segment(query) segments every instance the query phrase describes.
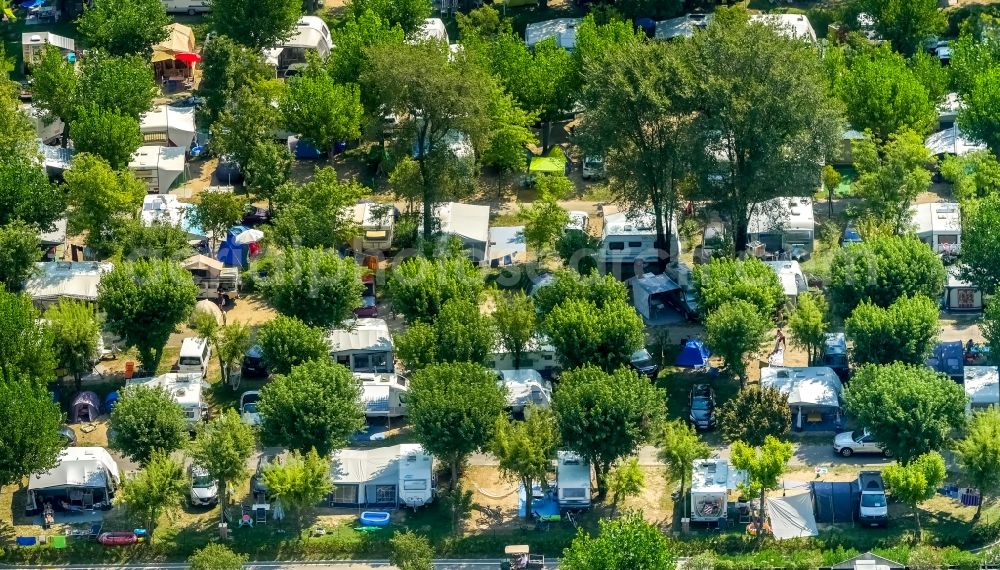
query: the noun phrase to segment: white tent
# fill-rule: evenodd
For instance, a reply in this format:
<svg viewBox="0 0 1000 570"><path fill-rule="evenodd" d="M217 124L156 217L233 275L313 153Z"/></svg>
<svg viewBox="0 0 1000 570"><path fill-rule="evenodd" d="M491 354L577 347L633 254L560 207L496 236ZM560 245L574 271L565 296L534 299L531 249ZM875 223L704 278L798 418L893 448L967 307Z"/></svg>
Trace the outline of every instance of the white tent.
<svg viewBox="0 0 1000 570"><path fill-rule="evenodd" d="M190 146L196 134L195 117L195 107L179 108L162 105L141 116L140 130L145 135L163 135L170 145L186 149Z"/></svg>
<svg viewBox="0 0 1000 570"><path fill-rule="evenodd" d="M843 385L832 369L827 367L782 368L776 367L761 368L761 386L776 389L787 395L790 406L824 407L840 408L840 397L843 392Z"/></svg>
<svg viewBox="0 0 1000 570"><path fill-rule="evenodd" d="M137 177L145 182L150 193L167 193L172 185L183 172L185 165L185 148L179 147L143 146L137 150L128 167Z"/></svg>
<svg viewBox="0 0 1000 570"><path fill-rule="evenodd" d="M929 136L925 139L925 147L930 151L933 156L949 155L962 156L977 151L986 149L985 145L973 141L965 136L959 129L957 124L950 127L934 133Z"/></svg>
<svg viewBox="0 0 1000 570"><path fill-rule="evenodd" d="M432 457L418 444L402 444L388 447L369 449L344 449L333 452L330 479L334 487L330 502L335 506L395 506L400 503L417 506L430 502L433 495L431 486L432 472Z"/></svg>
<svg viewBox="0 0 1000 570"><path fill-rule="evenodd" d="M526 261L527 253L526 242L524 234L524 226L499 226L489 228L489 254L491 266L505 266Z"/></svg>
<svg viewBox="0 0 1000 570"><path fill-rule="evenodd" d="M353 372L370 372L389 373L394 372L393 352L394 348L392 338L387 324L383 319L364 318L345 322L343 328L330 331L327 337L331 355L337 362L346 366Z"/></svg>
<svg viewBox="0 0 1000 570"><path fill-rule="evenodd" d="M180 202L175 195L167 194L155 194L145 196L140 216L142 224L148 227L157 223L174 226L186 232L189 239L201 241L208 237L207 233L192 222L194 205L189 203Z"/></svg>
<svg viewBox="0 0 1000 570"><path fill-rule="evenodd" d="M785 295L794 301L799 294L808 290L808 284L799 264L797 261L771 261L766 263L777 275L784 291Z"/></svg>
<svg viewBox="0 0 1000 570"><path fill-rule="evenodd" d="M558 46L567 50L573 50L575 46L577 28L583 20L579 18L560 18L528 24L525 30L525 40L527 47L532 48L538 43L549 38L553 38Z"/></svg>
<svg viewBox="0 0 1000 570"><path fill-rule="evenodd" d="M424 22L412 41L412 43L417 43L430 40L441 41L445 43L449 43L449 36L444 22L439 18L426 18Z"/></svg>
<svg viewBox="0 0 1000 570"><path fill-rule="evenodd" d="M29 479L29 490L47 489L65 487L83 487L104 488L109 486L114 487L120 482L119 468L106 449L99 447L69 447L60 452L57 461L57 465L49 471L32 475Z"/></svg>
<svg viewBox="0 0 1000 570"><path fill-rule="evenodd" d="M774 537L779 540L801 537L818 536L818 530L813 509L811 493L807 492L796 495L781 497L768 497L766 501L767 511Z"/></svg>
<svg viewBox="0 0 1000 570"><path fill-rule="evenodd" d="M39 262L35 264L36 270L25 284L25 291L35 303L44 307L62 298L93 302L97 299L99 283L103 275L111 271L114 266L110 263L88 262Z"/></svg>

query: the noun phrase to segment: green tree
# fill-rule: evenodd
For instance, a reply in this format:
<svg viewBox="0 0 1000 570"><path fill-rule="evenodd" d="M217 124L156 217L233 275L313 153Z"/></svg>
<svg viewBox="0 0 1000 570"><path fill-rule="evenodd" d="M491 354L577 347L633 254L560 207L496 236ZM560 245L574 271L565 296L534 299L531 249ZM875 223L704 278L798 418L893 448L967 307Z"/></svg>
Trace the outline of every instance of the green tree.
<svg viewBox="0 0 1000 570"><path fill-rule="evenodd" d="M46 45L40 62L32 65L32 104L47 112L50 117L63 120L67 128L69 119L74 117L76 105L76 92L79 76L75 65L67 61L59 48L53 45ZM63 131L65 136L69 131Z"/></svg>
<svg viewBox="0 0 1000 570"><path fill-rule="evenodd" d="M241 570L248 560L248 556L244 554L238 554L225 545L218 543L211 543L197 550L188 558L187 562L192 570Z"/></svg>
<svg viewBox="0 0 1000 570"><path fill-rule="evenodd" d="M390 541L392 549L389 560L392 565L402 570L433 570L434 550L426 536L419 535L410 530L405 531L396 531Z"/></svg>
<svg viewBox="0 0 1000 570"><path fill-rule="evenodd" d="M286 95L280 106L286 128L292 132L301 134L303 139L313 144L321 151L329 152L335 142L357 139L362 134L360 129L363 113L359 87L354 83L339 84L335 81L323 67L317 62L308 67L304 73L300 73L288 80Z"/></svg>
<svg viewBox="0 0 1000 570"><path fill-rule="evenodd" d="M64 175L69 204L73 206L68 217L67 229L71 235L86 234L85 243L97 252L104 255L111 253L116 245L115 235L122 233L125 221L135 218L147 193L147 187L128 170L117 172L100 157L89 154L81 154L74 157L72 167Z"/></svg>
<svg viewBox="0 0 1000 570"><path fill-rule="evenodd" d="M693 275L694 286L698 294L699 310L704 319L729 302L742 300L749 303L764 317L769 318L785 306L786 299L784 290L774 270L756 258L741 260L725 258L713 258L710 263L698 266Z"/></svg>
<svg viewBox="0 0 1000 570"><path fill-rule="evenodd" d="M125 389L110 415L109 430L114 432L109 445L140 464L147 465L155 456L155 452L170 453L183 447L188 438L188 427L184 412L170 393L160 388L152 388L144 386L133 386Z"/></svg>
<svg viewBox="0 0 1000 570"><path fill-rule="evenodd" d="M828 216L832 218L833 216L833 200L836 189L839 187L842 178L839 172L831 165L827 164L823 168L821 177L823 186L827 190L828 204Z"/></svg>
<svg viewBox="0 0 1000 570"><path fill-rule="evenodd" d="M532 292L535 306L540 316L546 316L556 307L569 300L589 301L599 308L618 303L628 303L629 293L624 284L616 279L611 275L592 274L585 276L573 271L557 271L552 282Z"/></svg>
<svg viewBox="0 0 1000 570"><path fill-rule="evenodd" d="M468 362L481 365L485 363L488 355L493 352L496 342L495 327L491 318L482 314L478 306L464 299L455 299L446 301L433 325L418 323L397 337L397 351L400 358L411 372L432 363L457 362Z"/></svg>
<svg viewBox="0 0 1000 570"><path fill-rule="evenodd" d="M986 295L995 294L1000 287L1000 234L997 230L1000 226L1000 194L995 194L978 201L965 202L962 207L962 241L961 248L963 264L961 270L962 277L973 284Z"/></svg>
<svg viewBox="0 0 1000 570"><path fill-rule="evenodd" d="M232 373L239 365L245 353L252 345L252 333L249 327L242 323L236 321L229 323L224 326L219 324L212 312L195 309L192 314L189 324L190 328L197 333L200 338L205 338L209 343L220 364L221 379L224 384L228 384Z"/></svg>
<svg viewBox="0 0 1000 570"><path fill-rule="evenodd" d="M366 193L366 189L355 181L339 182L334 168L318 168L310 181L300 185L291 183L281 186L277 191L274 198L275 219L273 223L274 242L281 247L319 247L334 248L350 241L355 235L355 226L353 220L353 205Z"/></svg>
<svg viewBox="0 0 1000 570"><path fill-rule="evenodd" d="M272 211L272 202L278 192L289 180L293 158L287 146L268 141L256 144L251 148L247 162L243 167L245 178L244 185L255 200L267 200L268 210Z"/></svg>
<svg viewBox="0 0 1000 570"><path fill-rule="evenodd" d="M262 419L261 433L264 441L302 452L314 449L326 458L333 451L346 445L350 436L364 427L365 417L363 408L360 402L360 386L347 368L334 363L328 358L320 360L312 360L294 367L287 375L281 374L274 377L262 390L259 408Z"/></svg>
<svg viewBox="0 0 1000 570"><path fill-rule="evenodd" d="M826 338L826 334L829 329L829 324L827 317L828 310L826 297L820 294L807 293L798 296L796 306L789 318L788 325L790 332L790 340L793 345L806 351L809 365L813 365L819 360Z"/></svg>
<svg viewBox="0 0 1000 570"><path fill-rule="evenodd" d="M292 451L284 461L270 464L263 470L262 479L268 490L268 494L280 501L283 507L294 513L298 528L302 530L305 518L309 511L323 499L333 489L330 473L331 463L326 454L319 455L314 447L307 452Z"/></svg>
<svg viewBox="0 0 1000 570"><path fill-rule="evenodd" d="M19 91L13 82L7 80L7 75L4 71L4 64L0 64L0 156L6 157L19 156L29 156L37 151L36 132L31 120L20 108ZM0 51L0 61L9 62L3 51Z"/></svg>
<svg viewBox="0 0 1000 570"><path fill-rule="evenodd" d="M906 55L913 55L919 48L921 43L926 37L934 35L944 30L946 22L945 15L935 0L857 0L858 9L870 15L875 21L875 28L881 37L891 42L894 49Z"/></svg>
<svg viewBox="0 0 1000 570"><path fill-rule="evenodd" d="M464 40L481 39L493 39L502 33L511 31L511 21L505 17L495 8L489 5L483 5L468 12L468 14L456 13L455 15L460 37Z"/></svg>
<svg viewBox="0 0 1000 570"><path fill-rule="evenodd" d="M165 260L140 260L116 264L112 271L102 277L98 290L98 307L104 314L107 329L120 337L126 345L137 348L142 369L150 373L156 371L166 341L180 323L186 320L196 302L197 290L189 273L174 262Z"/></svg>
<svg viewBox="0 0 1000 570"><path fill-rule="evenodd" d="M0 290L0 338L5 339L0 345L0 369L3 381L9 383L20 377L43 384L54 378L56 366L52 331L39 320L39 314L26 294L15 294Z"/></svg>
<svg viewBox="0 0 1000 570"><path fill-rule="evenodd" d="M1000 303L988 303L986 307L979 323L980 329L987 344L991 349L990 361L994 364L1000 362L1000 357L993 356L993 350L1000 350Z"/></svg>
<svg viewBox="0 0 1000 570"><path fill-rule="evenodd" d="M472 141L474 146L481 146L490 130L489 104L500 92L493 78L462 52L452 55L447 46L437 42L425 42L414 45L378 45L369 50L369 64L361 77L361 83L386 110L404 118L401 122L401 140L416 143L414 158L417 168L419 193L418 200L422 202L423 238L429 242L433 234L433 206L456 192L453 184L448 184L446 180L460 161L449 147L449 140L460 134Z"/></svg>
<svg viewBox="0 0 1000 570"><path fill-rule="evenodd" d="M960 157L948 155L940 164L940 171L943 178L954 185L954 192L959 201L966 205L970 200L985 198L1000 193L1000 163L992 153L984 150L972 152Z"/></svg>
<svg viewBox="0 0 1000 570"><path fill-rule="evenodd" d="M497 168L497 192L500 197L507 174L518 172L524 172L529 164L525 159L525 148L538 143L537 138L530 127L535 121L535 116L519 107L510 96L506 95L495 97L491 100L490 115L494 126L480 157L481 163Z"/></svg>
<svg viewBox="0 0 1000 570"><path fill-rule="evenodd" d="M70 124L70 136L73 141L75 151L79 153L90 153L102 158L115 170L122 170L127 166L136 150L142 145L143 140L138 120L133 117L121 115L114 111L104 111L95 107L80 109L78 118Z"/></svg>
<svg viewBox="0 0 1000 570"><path fill-rule="evenodd" d="M969 423L965 438L956 442L955 449L958 461L967 477L984 496L995 496L1000 488L1000 410L991 405L987 410L974 414ZM978 521L981 513L983 500L977 506L973 521Z"/></svg>
<svg viewBox="0 0 1000 570"><path fill-rule="evenodd" d="M858 54L852 59L849 71L840 78L835 87L847 110L847 117L852 127L859 131L871 131L876 140L887 141L893 135L904 131L927 132L938 123L935 103L921 79L907 64L903 57L886 46ZM933 62L939 67L941 63Z"/></svg>
<svg viewBox="0 0 1000 570"><path fill-rule="evenodd" d="M631 513L623 517L615 519L603 519L599 521L600 531L596 537L581 531L565 551L560 562L560 567L569 570L629 570L640 568L651 570L670 570L674 568L677 556L672 550L664 534L656 527L644 520L640 513Z"/></svg>
<svg viewBox="0 0 1000 570"><path fill-rule="evenodd" d="M158 520L163 513L180 507L188 490L188 481L181 461L169 457L167 453L157 449L151 455L141 471L133 477L124 479L115 500L140 520L151 533L155 530Z"/></svg>
<svg viewBox="0 0 1000 570"><path fill-rule="evenodd" d="M524 355L537 333L537 315L532 298L521 292L514 292L502 293L498 292L495 298L496 308L493 315L499 345L508 353L512 355L515 369L520 369Z"/></svg>
<svg viewBox="0 0 1000 570"><path fill-rule="evenodd" d="M254 86L242 86L230 96L229 103L225 105L211 127L212 143L213 148L218 154L226 156L242 168L246 166L259 147L272 141L274 132L279 125L279 110L272 105L271 95L264 89L258 89Z"/></svg>
<svg viewBox="0 0 1000 570"><path fill-rule="evenodd" d="M58 454L66 446L58 430L62 422L62 413L58 404L54 403L50 394L43 384L19 371L13 371L9 376L4 368L4 377L0 385L0 412L5 422L5 429L0 432L0 486L19 484L26 477L32 474L44 472L56 466Z"/></svg>
<svg viewBox="0 0 1000 570"><path fill-rule="evenodd" d="M327 60L326 65L333 80L340 84L356 82L368 64L369 50L377 46L392 44L400 45L404 42L405 32L398 24L391 24L386 18L369 8L362 10L353 5L351 12L340 25L331 30L331 42L336 46L337 56ZM366 109L373 110L366 100ZM366 94L362 92L362 99L365 100Z"/></svg>
<svg viewBox="0 0 1000 570"><path fill-rule="evenodd" d="M919 535L921 527L918 505L933 497L939 485L944 481L946 474L946 466L943 458L937 451L931 451L916 458L908 464L890 466L883 471L887 488L891 496L910 507L913 511Z"/></svg>
<svg viewBox="0 0 1000 570"><path fill-rule="evenodd" d="M776 389L753 385L744 387L735 397L725 402L718 410L718 422L724 438L731 442L740 441L757 446L763 445L766 437L781 437L788 433L791 427L792 420L787 396Z"/></svg>
<svg viewBox="0 0 1000 570"><path fill-rule="evenodd" d="M768 435L761 446L752 446L742 441L734 441L731 450L731 461L734 468L747 471L746 491L748 495L759 495L759 505L757 525L761 529L765 519L765 506L766 492L777 487L781 476L784 472L793 453L792 443L782 441L773 436Z"/></svg>
<svg viewBox="0 0 1000 570"><path fill-rule="evenodd" d="M105 0L86 7L83 14L77 22L78 30L86 40L89 48L103 50L115 56L138 54L148 58L152 53L153 46L168 38L168 26L171 22L162 3L156 0L141 0L134 2L123 0Z"/></svg>
<svg viewBox="0 0 1000 570"><path fill-rule="evenodd" d="M518 211L518 217L525 224L523 232L526 243L535 250L536 256L542 257L545 252L553 247L557 239L565 230L566 226L569 222L569 215L558 203L553 197L544 196L527 206L522 206Z"/></svg>
<svg viewBox="0 0 1000 570"><path fill-rule="evenodd" d="M962 387L949 379L921 365L894 363L886 365L867 365L856 371L845 394L845 401L848 411L857 418L859 425L866 426L886 451L905 464L925 453L941 449L947 445L950 430L963 426L965 418L966 397Z"/></svg>
<svg viewBox="0 0 1000 570"><path fill-rule="evenodd" d="M709 457L712 452L711 447L700 439L695 429L681 420L666 422L659 444L658 458L665 465L668 482L680 481L680 496L684 505L684 516L687 516L687 509L688 503L684 500L685 494L685 484L689 475L692 471L695 460Z"/></svg>
<svg viewBox="0 0 1000 570"><path fill-rule="evenodd" d="M643 346L645 330L643 321L632 305L617 300L600 308L589 300L568 300L557 306L545 317L541 328L548 336L564 367L569 368L592 364L610 372L629 363L632 354Z"/></svg>
<svg viewBox="0 0 1000 570"><path fill-rule="evenodd" d="M498 418L493 439L489 446L490 451L497 459L501 473L506 477L516 481L526 490L531 490L535 482L541 483L546 480L554 454L559 443L559 431L553 414L550 409L529 407L524 412L525 421L514 421L502 416Z"/></svg>
<svg viewBox="0 0 1000 570"><path fill-rule="evenodd" d="M863 301L845 321L847 336L852 344L851 357L853 364L887 364L893 362L920 364L929 356L938 335L938 305L929 298L922 296L909 297L903 296L886 309Z"/></svg>
<svg viewBox="0 0 1000 570"><path fill-rule="evenodd" d="M44 167L33 156L6 156L0 162L0 225L7 225L15 220L19 220L42 229L48 230L52 228L54 222L62 216L65 209L65 200L62 189L49 181Z"/></svg>
<svg viewBox="0 0 1000 570"><path fill-rule="evenodd" d="M210 232L212 239L212 247L221 240L229 228L241 221L245 212L246 204L245 198L232 192L202 192L191 213L190 222L205 231Z"/></svg>
<svg viewBox="0 0 1000 570"><path fill-rule="evenodd" d="M556 250L565 265L570 269L582 275L588 276L594 274L597 270L596 254L600 246L599 240L578 229L567 229L555 244Z"/></svg>
<svg viewBox="0 0 1000 570"><path fill-rule="evenodd" d="M228 491L230 486L239 487L248 476L247 463L256 451L256 439L254 429L243 421L235 410L227 409L209 422L200 430L190 449L192 460L207 471L211 477L217 481L218 491L221 498L220 518L224 516L224 510L228 506L230 495Z"/></svg>
<svg viewBox="0 0 1000 570"><path fill-rule="evenodd" d="M201 65L202 75L197 94L204 99L197 109L197 124L213 125L229 102L231 97L245 87L249 87L274 77L274 72L266 63L261 51L243 46L228 36L214 36L211 41L204 45L201 52L202 60Z"/></svg>
<svg viewBox="0 0 1000 570"><path fill-rule="evenodd" d="M831 277L829 288L832 303L839 314L845 317L864 300L880 307L888 307L901 297L921 295L934 299L940 296L944 287L946 272L941 260L929 247L914 236L872 236L863 243L849 245L837 251L831 263ZM968 233L968 221L964 231ZM966 243L962 243L964 255Z"/></svg>
<svg viewBox="0 0 1000 570"><path fill-rule="evenodd" d="M912 131L904 131L890 136L887 143L883 145L868 135L862 140L854 142L852 152L858 177L852 186L852 193L861 201L855 208L854 217L867 218L873 221L888 224L895 234L904 233L912 223L911 205L915 198L930 187L931 175L926 166L934 162L929 150L925 146L923 137Z"/></svg>
<svg viewBox="0 0 1000 570"><path fill-rule="evenodd" d="M261 347L268 370L274 374L287 374L295 367L308 361L329 359L329 346L323 329L310 326L297 318L285 316L279 316L258 328L257 342Z"/></svg>
<svg viewBox="0 0 1000 570"><path fill-rule="evenodd" d="M461 256L449 256L444 258L430 259L422 257L412 257L405 260L392 271L387 286L388 296L392 303L393 311L404 316L408 323L434 320L447 300L452 299L464 299L478 305L479 298L484 288L483 276L467 257Z"/></svg>
<svg viewBox="0 0 1000 570"><path fill-rule="evenodd" d="M691 78L686 75L678 47L673 43L653 42L617 46L594 60L585 62L584 76L601 79L584 83L582 100L588 111L577 129L579 141L588 154L603 157L614 200L630 211L652 211L657 237L655 247L669 257L671 253L669 238L679 198L677 182L686 175L686 165L692 161L688 151L695 147L695 134L692 124Z"/></svg>
<svg viewBox="0 0 1000 570"><path fill-rule="evenodd" d="M81 108L92 105L98 108L138 119L140 115L151 109L153 99L158 95L158 89L154 79L152 68L147 58L134 54L118 57L96 52L88 55L81 65L81 71L73 92L73 100L74 109L68 117L62 117L64 121L72 122L78 115Z"/></svg>
<svg viewBox="0 0 1000 570"><path fill-rule="evenodd" d="M458 471L461 464L471 453L488 447L496 432L497 422L507 404L505 391L497 382L495 373L475 364L467 363L447 363L431 365L418 371L413 377L407 397L409 418L416 440L422 444L425 450L449 465L451 475L450 488L454 489L458 481Z"/></svg>
<svg viewBox="0 0 1000 570"><path fill-rule="evenodd" d="M33 273L35 269L34 263L40 259L41 246L37 229L20 220L15 220L8 224L0 226L0 286L8 291L17 291L21 289L25 282Z"/></svg>
<svg viewBox="0 0 1000 570"><path fill-rule="evenodd" d="M368 12L377 17L387 25L394 27L399 26L408 37L412 37L422 28L425 19L431 15L432 6L428 0L407 0L401 1L379 0L352 0L348 4L348 14L357 20L361 20Z"/></svg>
<svg viewBox="0 0 1000 570"><path fill-rule="evenodd" d="M747 358L756 358L769 335L772 323L765 317L749 302L741 300L733 300L722 305L708 315L705 324L706 338L713 351L723 359L726 369L742 382L746 380L747 368Z"/></svg>
<svg viewBox="0 0 1000 570"><path fill-rule="evenodd" d="M301 15L303 5L300 0L269 0L259 1L237 0L211 0L212 11L210 21L213 30L219 34L227 37L251 50L258 51L276 46L290 37Z"/></svg>
<svg viewBox="0 0 1000 570"><path fill-rule="evenodd" d="M910 59L909 63L913 73L926 89L931 100L936 103L940 103L951 90L951 74L949 68L941 64L941 60L935 56L925 51L917 51Z"/></svg>
<svg viewBox="0 0 1000 570"><path fill-rule="evenodd" d="M342 258L333 250L305 248L296 248L281 251L271 255L263 265L267 270L267 277L259 282L259 290L268 303L284 315L295 317L310 325L326 327L339 325L353 316L352 310L362 305L361 297L364 287L362 283L360 266L351 258Z"/></svg>
<svg viewBox="0 0 1000 570"><path fill-rule="evenodd" d="M621 368L610 374L590 365L564 372L560 378L560 385L553 397L553 409L558 420L564 446L576 452L594 466L600 498L607 493L607 476L614 462L635 452L641 445L650 441L653 436L653 427L665 417L665 397L662 391L631 369ZM593 426L602 426L599 430Z"/></svg>
<svg viewBox="0 0 1000 570"><path fill-rule="evenodd" d="M52 332L56 357L59 366L74 377L77 392L81 390L82 375L92 370L94 363L99 360L98 345L101 338L100 324L92 306L80 301L63 298L57 304L50 306L44 315Z"/></svg>
<svg viewBox="0 0 1000 570"><path fill-rule="evenodd" d="M611 495L612 501L612 514L616 513L619 503L631 497L640 496L645 485L645 474L641 469L636 458L630 458L621 463L611 471L608 477L608 491Z"/></svg>
<svg viewBox="0 0 1000 570"><path fill-rule="evenodd" d="M734 247L741 250L747 242L747 227L757 205L777 196L812 195L818 185L819 165L838 146L841 135L841 107L828 88L823 66L814 47L798 38L792 38L764 23L749 23L747 13L741 9L716 10L714 21L703 31L684 44L682 58L690 75L696 79L692 95L700 112L695 128L708 139L708 144L697 145L701 155L696 158L694 172L701 185L703 195L731 220Z"/></svg>
<svg viewBox="0 0 1000 570"><path fill-rule="evenodd" d="M190 246L187 232L175 225L158 220L147 226L140 220L130 219L125 221L118 226L121 237L117 242L121 249L121 258L126 259L166 259L181 261L191 256L195 250Z"/></svg>

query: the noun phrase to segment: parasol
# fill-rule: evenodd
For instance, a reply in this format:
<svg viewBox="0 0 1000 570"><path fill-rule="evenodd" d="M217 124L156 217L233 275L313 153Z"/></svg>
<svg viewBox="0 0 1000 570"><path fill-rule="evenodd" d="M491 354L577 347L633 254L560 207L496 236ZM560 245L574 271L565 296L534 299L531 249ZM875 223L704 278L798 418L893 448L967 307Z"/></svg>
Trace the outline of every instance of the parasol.
<svg viewBox="0 0 1000 570"><path fill-rule="evenodd" d="M201 61L201 56L195 53L187 52L181 52L174 56L174 59L184 62L189 64Z"/></svg>
<svg viewBox="0 0 1000 570"><path fill-rule="evenodd" d="M234 243L240 245L244 245L257 242L264 238L264 234L262 231L255 229L248 229L235 236Z"/></svg>

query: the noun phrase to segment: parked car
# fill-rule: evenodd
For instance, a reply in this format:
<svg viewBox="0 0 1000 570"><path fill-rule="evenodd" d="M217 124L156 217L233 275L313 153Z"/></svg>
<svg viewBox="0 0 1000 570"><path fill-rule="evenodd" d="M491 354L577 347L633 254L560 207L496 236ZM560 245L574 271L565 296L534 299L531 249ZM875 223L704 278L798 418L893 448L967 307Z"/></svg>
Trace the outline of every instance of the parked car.
<svg viewBox="0 0 1000 570"><path fill-rule="evenodd" d="M190 481L189 498L191 506L204 506L208 507L213 506L218 503L218 488L217 481L212 478L206 469L195 464L189 466L188 473Z"/></svg>
<svg viewBox="0 0 1000 570"><path fill-rule="evenodd" d="M364 288L362 295L362 305L352 310L357 318L373 318L378 317L377 299L375 293L375 281L373 275L366 275L362 277Z"/></svg>
<svg viewBox="0 0 1000 570"><path fill-rule="evenodd" d="M274 463L279 462L279 455L276 453L264 453L259 457L255 473L251 478L251 490L255 499L261 494L265 500L268 492L267 487L263 480L263 473L266 467Z"/></svg>
<svg viewBox="0 0 1000 570"><path fill-rule="evenodd" d="M632 368L641 374L646 376L652 380L654 380L658 377L659 367L655 362L647 349L640 349L631 355L630 364Z"/></svg>
<svg viewBox="0 0 1000 570"><path fill-rule="evenodd" d="M860 496L858 516L858 522L865 526L880 527L888 526L888 517L887 502L884 483L880 471L862 471L855 483Z"/></svg>
<svg viewBox="0 0 1000 570"><path fill-rule="evenodd" d="M261 420L257 405L260 399L260 391L247 391L242 394L240 400L240 412L243 422L251 426L256 426L260 424Z"/></svg>
<svg viewBox="0 0 1000 570"><path fill-rule="evenodd" d="M881 445L867 429L863 429L850 432L839 433L835 436L834 443L834 451L844 457L849 457L857 453L864 454L880 454L886 457L892 457L891 451L883 449Z"/></svg>
<svg viewBox="0 0 1000 570"><path fill-rule="evenodd" d="M267 208L259 207L252 204L247 204L244 215L242 219L242 225L252 228L259 225L269 223L271 215Z"/></svg>
<svg viewBox="0 0 1000 570"><path fill-rule="evenodd" d="M582 178L587 180L591 179L604 178L605 172L603 158L590 156L592 157L585 157L582 162Z"/></svg>
<svg viewBox="0 0 1000 570"><path fill-rule="evenodd" d="M253 345L248 349L244 355L241 367L241 376L248 378L263 378L267 376L267 372L266 365L264 361L262 348L258 345Z"/></svg>
<svg viewBox="0 0 1000 570"><path fill-rule="evenodd" d="M689 419L690 424L699 430L709 430L714 428L716 424L715 411L715 397L713 389L708 384L698 384L693 386L689 395L689 406L690 408Z"/></svg>

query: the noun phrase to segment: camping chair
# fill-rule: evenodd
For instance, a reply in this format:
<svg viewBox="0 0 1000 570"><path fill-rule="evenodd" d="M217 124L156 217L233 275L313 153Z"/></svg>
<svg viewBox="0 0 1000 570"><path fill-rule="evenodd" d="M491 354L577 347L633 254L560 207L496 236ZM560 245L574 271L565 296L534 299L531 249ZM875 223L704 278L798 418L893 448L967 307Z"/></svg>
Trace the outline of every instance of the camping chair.
<svg viewBox="0 0 1000 570"><path fill-rule="evenodd" d="M87 535L89 540L96 541L103 529L103 523L97 522L91 525L88 535Z"/></svg>
<svg viewBox="0 0 1000 570"><path fill-rule="evenodd" d="M252 528L254 527L254 523L250 512L250 508L246 505L241 505L241 515L239 520L239 524L238 528L243 528L244 526Z"/></svg>
<svg viewBox="0 0 1000 570"><path fill-rule="evenodd" d="M255 524L266 524L267 511L264 507L258 506L255 509Z"/></svg>

